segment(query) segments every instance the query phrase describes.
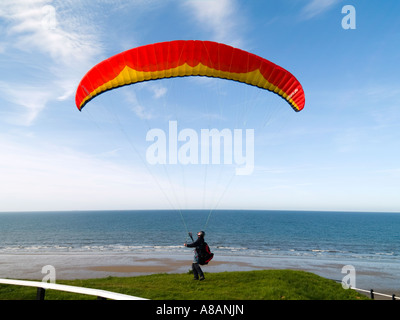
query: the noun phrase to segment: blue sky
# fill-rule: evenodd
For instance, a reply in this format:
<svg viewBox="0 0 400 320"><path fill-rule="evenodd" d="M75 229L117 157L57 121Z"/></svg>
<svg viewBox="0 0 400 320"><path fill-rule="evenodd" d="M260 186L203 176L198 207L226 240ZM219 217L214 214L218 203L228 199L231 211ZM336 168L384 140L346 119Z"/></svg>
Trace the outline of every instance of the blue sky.
<svg viewBox="0 0 400 320"><path fill-rule="evenodd" d="M378 211L400 211L400 79L400 23L397 17L400 7L399 1L285 0L281 1L197 0L171 0L93 1L1 0L0 8L0 211L172 208L211 208ZM195 39L221 42L252 52L276 63L292 72L302 84L306 95L306 108L297 114L280 98L265 91L223 80L200 78L170 79L121 88L96 97L80 113L75 106L74 97L78 82L93 65L114 54L141 45L178 39ZM151 128L167 128L169 120L176 120L180 128L255 129L255 167L252 176L235 176L232 166L169 165L150 166L144 158L149 143L144 138ZM356 29L342 29L342 7L352 5L356 11Z"/></svg>

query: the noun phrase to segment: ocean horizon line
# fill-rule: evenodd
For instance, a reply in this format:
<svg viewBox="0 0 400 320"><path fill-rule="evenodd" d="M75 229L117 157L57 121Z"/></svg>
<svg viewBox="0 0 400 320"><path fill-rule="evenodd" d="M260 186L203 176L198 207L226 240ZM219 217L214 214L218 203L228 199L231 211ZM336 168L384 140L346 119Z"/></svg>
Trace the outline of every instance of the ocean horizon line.
<svg viewBox="0 0 400 320"><path fill-rule="evenodd" d="M356 210L336 210L320 209L322 210L313 209L307 210L309 209L232 209L220 208L216 209L206 208L196 208L174 209L155 209L147 208L145 209L77 209L55 210L51 209L41 210L6 210L4 211L0 210L0 214L6 213L80 213L103 212L107 213L112 212L133 212L137 211L160 212L164 211L167 212L189 212L187 211L208 212L226 211L235 212L281 212L296 213L294 212L305 213L357 213L364 214L362 213L370 214L368 213L385 214L400 214L400 211L396 211Z"/></svg>

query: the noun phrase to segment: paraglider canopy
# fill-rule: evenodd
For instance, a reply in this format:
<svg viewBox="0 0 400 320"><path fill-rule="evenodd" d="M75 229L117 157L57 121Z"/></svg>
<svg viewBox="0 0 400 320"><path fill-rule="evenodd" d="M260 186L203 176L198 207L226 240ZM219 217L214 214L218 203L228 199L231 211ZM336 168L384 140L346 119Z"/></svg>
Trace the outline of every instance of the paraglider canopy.
<svg viewBox="0 0 400 320"><path fill-rule="evenodd" d="M83 77L76 91L76 105L80 111L91 99L104 92L118 87L148 80L176 77L191 76L203 76L227 79L237 81L261 88L276 93L288 102L295 111L303 110L305 103L305 98L303 89L300 83L290 72L267 60L251 53L223 44L209 41L187 40L174 41L151 44L124 51L101 62L95 66Z"/></svg>

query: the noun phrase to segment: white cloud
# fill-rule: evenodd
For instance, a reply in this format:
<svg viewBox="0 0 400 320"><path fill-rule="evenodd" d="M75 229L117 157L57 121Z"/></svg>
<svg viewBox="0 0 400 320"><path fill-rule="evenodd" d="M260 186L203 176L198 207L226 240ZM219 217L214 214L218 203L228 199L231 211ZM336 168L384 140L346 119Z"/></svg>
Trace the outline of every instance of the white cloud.
<svg viewBox="0 0 400 320"><path fill-rule="evenodd" d="M132 108L132 109L136 115L137 116L141 119L146 120L152 119L153 117L151 113L146 110L142 105L134 105Z"/></svg>
<svg viewBox="0 0 400 320"><path fill-rule="evenodd" d="M148 120L153 118L154 116L151 111L147 108L144 107L137 97L136 93L133 89L129 91L124 91L125 98L128 103L130 106L130 108L135 114L139 119Z"/></svg>
<svg viewBox="0 0 400 320"><path fill-rule="evenodd" d="M20 85L11 86L4 82L0 82L0 93L1 91L3 96L2 98L11 102L19 106L23 106L23 112L16 117L15 116L16 112L14 107L12 111L5 112L6 116L5 116L7 121L14 124L19 125L27 126L31 124L37 116L38 114L44 107L51 97L51 92L40 90L32 86L28 86Z"/></svg>
<svg viewBox="0 0 400 320"><path fill-rule="evenodd" d="M233 46L240 46L244 39L241 39L238 25L242 19L237 9L237 5L235 0L192 0L183 2L185 7L189 7L188 12L192 12L196 20L203 29L212 33L213 35L213 40L229 44Z"/></svg>
<svg viewBox="0 0 400 320"><path fill-rule="evenodd" d="M14 82L8 78L8 74L3 73L1 81L0 91L7 100L23 107L23 114L14 121L26 125L31 124L39 113L50 101L67 99L73 95L77 83L82 75L93 62L94 58L100 53L101 49L92 33L93 29L74 18L74 7L69 11L59 9L62 3L45 0L3 0L0 4L0 17L6 24L4 39L1 45L1 50L7 58L3 60L7 67L14 65L24 72L31 72L24 82ZM9 85L4 85L5 81Z"/></svg>
<svg viewBox="0 0 400 320"><path fill-rule="evenodd" d="M302 9L302 14L305 19L310 19L329 10L331 7L340 2L342 1L340 0L312 0Z"/></svg>
<svg viewBox="0 0 400 320"><path fill-rule="evenodd" d="M168 91L166 87L159 85L153 85L148 88L153 92L153 94L155 99L158 99L166 95L167 91Z"/></svg>
<svg viewBox="0 0 400 320"><path fill-rule="evenodd" d="M129 104L131 109L139 119L148 120L156 118L156 116L153 111L150 107L145 107L143 102L139 99L137 93L140 97L140 91L143 90L150 93L154 99L159 99L165 96L168 91L167 87L159 84L154 84L150 82L144 82L136 84L136 90L130 90L124 91L125 99Z"/></svg>

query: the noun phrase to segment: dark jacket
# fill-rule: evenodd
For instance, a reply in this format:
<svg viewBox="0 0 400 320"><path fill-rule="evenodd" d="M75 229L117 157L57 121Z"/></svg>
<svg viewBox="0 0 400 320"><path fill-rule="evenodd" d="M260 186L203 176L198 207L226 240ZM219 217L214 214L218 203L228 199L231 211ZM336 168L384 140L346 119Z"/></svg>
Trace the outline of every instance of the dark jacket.
<svg viewBox="0 0 400 320"><path fill-rule="evenodd" d="M205 242L203 237L198 237L198 239L192 243L188 244L187 243L187 247L196 247L196 250L201 247L204 243Z"/></svg>
<svg viewBox="0 0 400 320"><path fill-rule="evenodd" d="M195 263L199 263L199 255L201 251L201 249L205 241L204 242L204 237L198 237L198 239L192 243L186 245L190 248L194 247L195 248L194 253L194 258L193 262Z"/></svg>

